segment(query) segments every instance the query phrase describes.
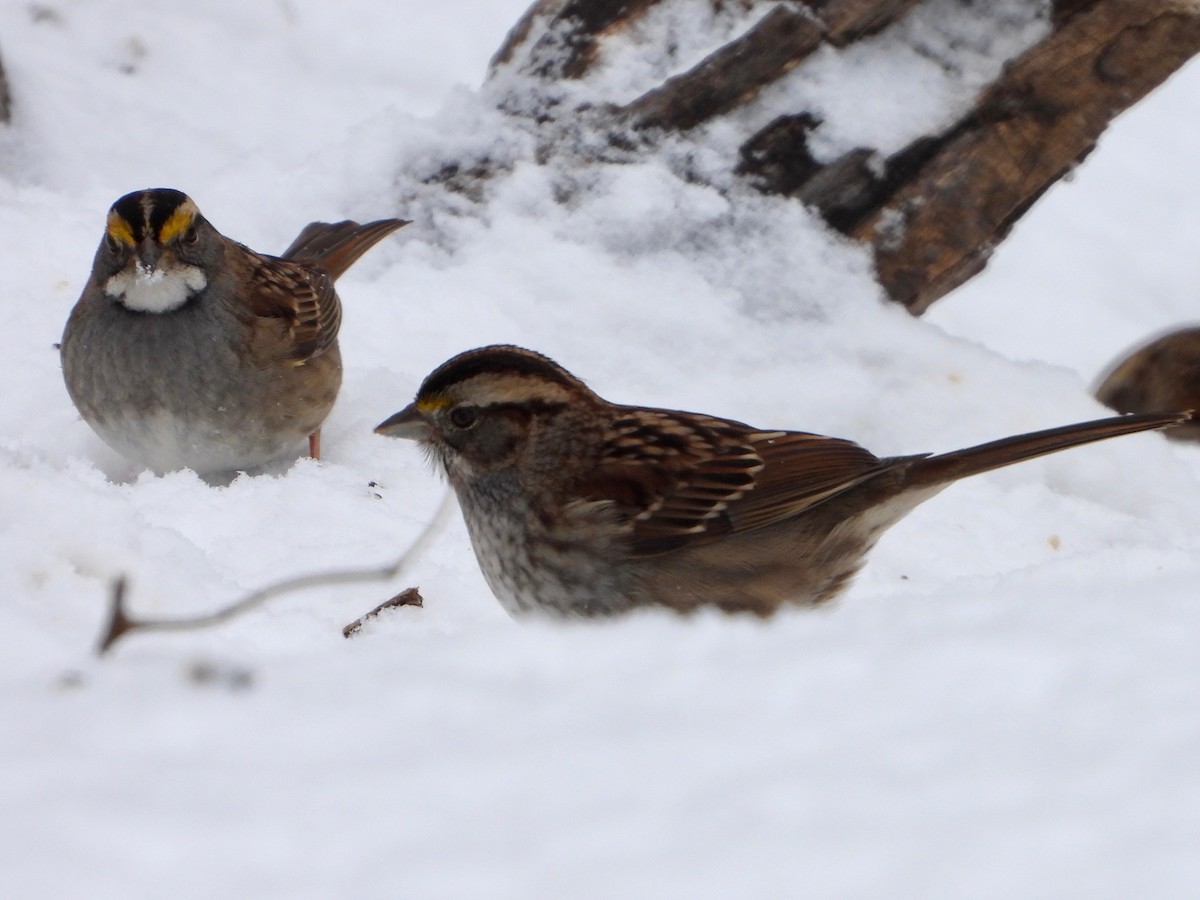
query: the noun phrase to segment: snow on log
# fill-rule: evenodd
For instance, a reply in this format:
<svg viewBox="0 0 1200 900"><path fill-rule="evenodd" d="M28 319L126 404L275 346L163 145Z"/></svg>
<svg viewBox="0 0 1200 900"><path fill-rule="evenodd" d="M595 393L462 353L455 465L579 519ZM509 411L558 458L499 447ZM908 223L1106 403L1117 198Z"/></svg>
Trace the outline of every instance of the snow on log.
<svg viewBox="0 0 1200 900"><path fill-rule="evenodd" d="M623 162L668 146L686 179L705 181L725 192L747 189L790 197L819 212L830 226L872 248L879 282L888 295L916 314L981 270L996 246L1037 199L1092 151L1107 125L1200 51L1200 4L1175 0L977 0L812 0L808 3L734 0L538 0L514 27L492 61L490 82L503 85L503 109L537 123L541 159L559 153L594 154L580 163ZM894 133L850 146L839 136L855 132L852 124L829 128L830 113L813 100L811 68L836 66L839 53L862 86L864 110L878 100L863 67L889 79L898 49L928 58L959 91L936 116L893 109ZM723 172L692 164L702 149L710 159L732 130L738 137ZM642 77L619 77L619 66Z"/></svg>

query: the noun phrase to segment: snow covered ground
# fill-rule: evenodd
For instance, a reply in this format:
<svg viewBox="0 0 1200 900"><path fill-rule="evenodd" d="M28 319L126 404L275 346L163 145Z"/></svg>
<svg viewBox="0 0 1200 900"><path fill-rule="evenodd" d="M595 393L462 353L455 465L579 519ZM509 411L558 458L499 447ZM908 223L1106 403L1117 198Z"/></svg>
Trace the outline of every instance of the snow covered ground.
<svg viewBox="0 0 1200 900"><path fill-rule="evenodd" d="M882 455L946 449L1102 414L1088 389L1109 359L1154 331L1198 317L1200 217L1200 68L1192 66L1119 122L1073 179L1049 192L979 278L917 320L877 299L862 255L823 233L804 212L767 201L731 206L712 191L675 180L661 161L591 174L567 207L554 203L557 174L526 164L496 184L485 214L460 214L412 192L413 177L437 167L436 151L510 153L519 143L472 93L523 1L438 3L49 0L0 6L0 45L17 106L0 144L0 343L6 381L0 409L0 897L1061 897L1194 896L1200 881L1200 597L1200 451L1142 435L1062 454L959 484L918 510L883 539L856 585L828 610L787 612L770 621L647 613L608 623L513 622L487 592L458 519L401 583L301 592L207 633L134 635L102 661L92 656L112 576L130 575L132 607L149 616L204 611L288 574L392 560L435 509L443 489L414 447L372 435L370 428L408 402L423 375L454 352L511 340L551 354L610 399L697 410L853 438ZM416 223L377 247L343 279L345 388L325 431L325 459L214 489L186 471L159 478L133 471L94 437L69 404L53 347L87 273L109 203L127 190L162 185L187 190L218 229L263 251L281 250L308 220L409 215ZM346 641L340 628L404 585L416 583L427 606L390 611Z"/></svg>

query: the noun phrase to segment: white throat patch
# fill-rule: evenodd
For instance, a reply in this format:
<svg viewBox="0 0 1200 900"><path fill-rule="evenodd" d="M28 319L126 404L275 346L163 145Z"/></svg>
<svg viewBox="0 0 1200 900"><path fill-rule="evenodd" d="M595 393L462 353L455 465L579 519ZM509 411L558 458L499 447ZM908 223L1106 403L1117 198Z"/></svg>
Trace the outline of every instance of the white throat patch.
<svg viewBox="0 0 1200 900"><path fill-rule="evenodd" d="M200 269L194 266L180 266L169 271L137 265L131 270L127 269L109 278L104 287L106 294L122 303L127 308L138 312L165 313L178 308L207 285L206 277Z"/></svg>

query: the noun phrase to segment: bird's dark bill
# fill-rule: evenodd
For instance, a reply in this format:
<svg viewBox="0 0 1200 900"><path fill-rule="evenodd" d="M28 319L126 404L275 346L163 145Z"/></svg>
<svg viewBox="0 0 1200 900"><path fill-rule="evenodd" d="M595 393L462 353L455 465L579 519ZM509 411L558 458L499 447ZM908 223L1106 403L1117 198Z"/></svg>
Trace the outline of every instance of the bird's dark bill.
<svg viewBox="0 0 1200 900"><path fill-rule="evenodd" d="M429 426L415 404L410 405L387 419L375 428L375 433L391 437L420 441L427 440L430 435Z"/></svg>

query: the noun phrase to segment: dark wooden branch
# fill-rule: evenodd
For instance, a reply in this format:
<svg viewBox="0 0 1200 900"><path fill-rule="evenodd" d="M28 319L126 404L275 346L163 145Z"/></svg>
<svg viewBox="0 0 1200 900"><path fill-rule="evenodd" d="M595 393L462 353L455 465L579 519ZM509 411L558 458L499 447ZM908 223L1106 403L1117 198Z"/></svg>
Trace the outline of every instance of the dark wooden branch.
<svg viewBox="0 0 1200 900"><path fill-rule="evenodd" d="M546 78L580 78L595 61L603 38L617 32L639 18L660 0L537 0L511 30L490 63L493 70L512 62L519 49L532 41L528 60L522 68L525 74Z"/></svg>
<svg viewBox="0 0 1200 900"><path fill-rule="evenodd" d="M918 4L919 0L851 0L811 0L810 5L825 24L829 42L837 46L842 46L869 35L876 33L904 16Z"/></svg>
<svg viewBox="0 0 1200 900"><path fill-rule="evenodd" d="M1157 86L1200 50L1200 9L1138 0L1100 2L1066 19L1061 29L1017 60L979 100L971 115L950 132L927 160L881 207L853 230L852 235L874 247L879 280L890 296L917 313L982 269L992 251L1019 218L1042 193L1090 153L1113 118Z"/></svg>
<svg viewBox="0 0 1200 900"><path fill-rule="evenodd" d="M754 99L763 88L793 68L820 45L825 30L812 15L780 5L770 12L742 37L726 45L685 74L672 78L626 107L622 112L633 120L637 127L655 127L686 130Z"/></svg>
<svg viewBox="0 0 1200 900"><path fill-rule="evenodd" d="M1061 27L1067 20L1081 12L1085 11L1096 5L1097 0L1054 0L1052 12L1052 20L1056 28Z"/></svg>
<svg viewBox="0 0 1200 900"><path fill-rule="evenodd" d="M509 78L503 108L536 124L538 163L558 158L569 166L626 162L655 152L669 138L674 159L686 158L687 141L705 141L707 125L727 115L749 123L733 172L761 192L791 197L820 213L830 225L873 248L879 282L889 295L916 314L983 268L993 249L1045 190L1088 155L1109 123L1200 51L1200 5L1173 0L1054 0L1049 9L1047 36L1007 64L958 121L893 153L860 146L829 162L810 153L810 136L822 123L799 99L787 110L787 76L822 46L840 48L898 23L926 0L814 0L769 4L761 0L711 0L751 16L761 9L766 13L739 36L622 107L603 95L588 95L586 75L611 42L617 42L654 7L697 0L538 0L508 37L493 62L492 79ZM452 170L461 174L446 184L469 194L471 185L496 174L488 161L474 161ZM767 87L775 88L771 104L786 111L765 124L753 105ZM546 89L559 79L575 79L582 89L564 93ZM1042 0L1026 0L1029 20L1043 10ZM989 15L987 4L977 5L979 16ZM674 53L666 47L643 52Z"/></svg>

